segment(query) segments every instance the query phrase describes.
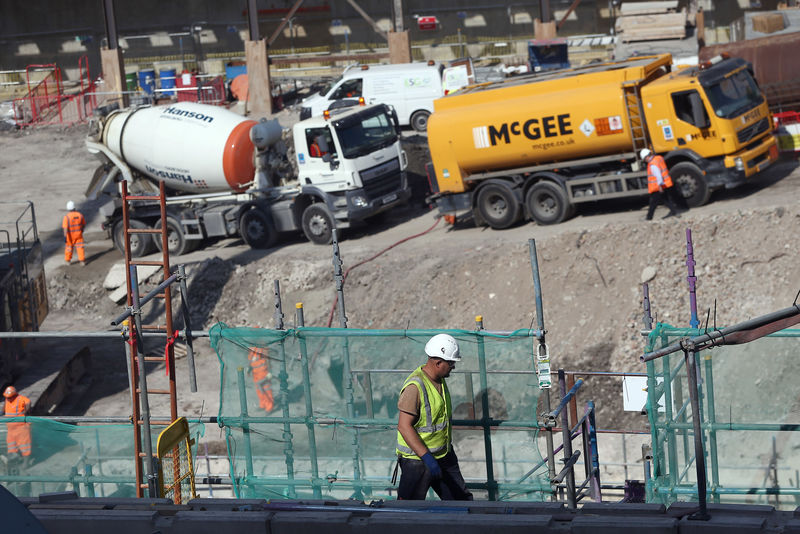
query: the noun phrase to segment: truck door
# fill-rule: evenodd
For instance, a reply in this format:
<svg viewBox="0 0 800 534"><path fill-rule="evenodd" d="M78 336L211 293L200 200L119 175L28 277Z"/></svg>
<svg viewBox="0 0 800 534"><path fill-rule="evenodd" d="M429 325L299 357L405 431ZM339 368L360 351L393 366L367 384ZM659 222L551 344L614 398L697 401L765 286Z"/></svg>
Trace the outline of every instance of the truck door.
<svg viewBox="0 0 800 534"><path fill-rule="evenodd" d="M307 149L306 153L298 153L300 185L316 185L327 191L347 188L346 180L341 179L341 173L337 172L339 165L339 156L329 127L305 128L305 141Z"/></svg>
<svg viewBox="0 0 800 534"><path fill-rule="evenodd" d="M670 97L675 120L673 125L666 120L654 134L662 137L663 142L675 149L690 145L694 151L703 156L709 155L718 152L719 141L716 130L712 127L707 108L700 93L696 90L687 90L670 93Z"/></svg>

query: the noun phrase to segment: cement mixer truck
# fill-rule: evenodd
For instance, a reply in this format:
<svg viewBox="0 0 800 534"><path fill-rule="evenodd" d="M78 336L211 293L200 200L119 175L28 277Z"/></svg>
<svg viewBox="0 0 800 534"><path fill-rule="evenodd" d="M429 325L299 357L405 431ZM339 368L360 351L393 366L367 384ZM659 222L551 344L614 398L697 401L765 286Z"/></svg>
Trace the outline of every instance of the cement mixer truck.
<svg viewBox="0 0 800 534"><path fill-rule="evenodd" d="M148 106L126 109L98 108L85 144L102 162L85 194L92 199L104 194L109 201L100 208L104 227L118 248L123 251L121 180L126 180L129 191L141 194L158 191L158 181L164 181L168 191L167 205L168 245L171 254L184 254L209 239L239 236L253 248L267 248L280 233L302 230L309 240L318 244L331 243L333 228L343 229L408 200L410 192L405 173L408 158L400 146L398 120L392 109L386 105L358 106L296 123L292 129L292 145L298 172L289 164L281 126L277 121L253 121L219 107L184 102L165 106ZM161 228L160 208L157 202L132 200L129 225L134 228ZM162 243L143 234L131 234L132 256L143 256Z"/></svg>
<svg viewBox="0 0 800 534"><path fill-rule="evenodd" d="M477 224L500 229L509 227L524 216L540 224L556 224L568 218L581 203L647 194L646 168L639 158L640 149L648 147L664 156L673 178L690 207L706 204L713 190L741 185L778 159L778 152L766 101L754 80L750 64L739 58L720 58L698 66L673 69L669 53L516 78L504 82L474 85L435 101L428 127L428 142L432 160L427 169L433 195L429 197L443 214L456 218L474 217Z"/></svg>

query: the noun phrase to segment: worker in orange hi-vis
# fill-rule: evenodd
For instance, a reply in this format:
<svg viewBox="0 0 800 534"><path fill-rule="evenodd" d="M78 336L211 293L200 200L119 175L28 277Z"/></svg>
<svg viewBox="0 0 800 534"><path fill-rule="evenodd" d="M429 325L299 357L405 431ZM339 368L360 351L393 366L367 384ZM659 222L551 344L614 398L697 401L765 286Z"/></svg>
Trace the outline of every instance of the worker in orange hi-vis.
<svg viewBox="0 0 800 534"><path fill-rule="evenodd" d="M271 412L274 406L274 398L271 389L269 367L267 353L267 349L255 347L251 347L248 357L257 394L259 398L259 406L266 412Z"/></svg>
<svg viewBox="0 0 800 534"><path fill-rule="evenodd" d="M65 260L68 265L71 261L73 252L73 248L77 249L77 256L81 266L85 265L85 255L83 235L83 230L86 224L84 216L80 212L76 211L74 202L70 200L66 206L68 212L64 217L62 221L62 226L65 242Z"/></svg>
<svg viewBox="0 0 800 534"><path fill-rule="evenodd" d="M31 439L30 424L22 422L9 422L7 425L7 451L10 457L13 454L20 454L25 460L27 465L28 458L31 454ZM30 409L30 399L23 395L19 394L14 386L8 386L4 391L3 395L5 398L5 408L4 413L6 417L22 417L26 415Z"/></svg>

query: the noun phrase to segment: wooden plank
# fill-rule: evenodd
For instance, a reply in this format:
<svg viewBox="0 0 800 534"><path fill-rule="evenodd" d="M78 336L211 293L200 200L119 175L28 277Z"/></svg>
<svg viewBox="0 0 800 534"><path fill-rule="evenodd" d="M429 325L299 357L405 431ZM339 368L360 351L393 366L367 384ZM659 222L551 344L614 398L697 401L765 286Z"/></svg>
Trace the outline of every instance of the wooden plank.
<svg viewBox="0 0 800 534"><path fill-rule="evenodd" d="M633 27L639 28L656 27L670 27L682 25L685 26L686 22L686 12L674 13L654 15L640 15L619 17L615 24L615 28L619 33Z"/></svg>
<svg viewBox="0 0 800 534"><path fill-rule="evenodd" d="M678 0L665 0L667 1L649 2L626 2L621 5L621 11L622 15L652 14L659 13L665 13L671 11L676 11L678 7Z"/></svg>

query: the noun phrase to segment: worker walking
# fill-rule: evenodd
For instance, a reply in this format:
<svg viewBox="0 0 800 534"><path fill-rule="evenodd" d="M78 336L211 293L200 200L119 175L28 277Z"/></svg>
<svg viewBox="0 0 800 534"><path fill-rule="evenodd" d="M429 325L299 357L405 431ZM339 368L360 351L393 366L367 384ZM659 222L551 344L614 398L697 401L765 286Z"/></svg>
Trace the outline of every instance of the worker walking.
<svg viewBox="0 0 800 534"><path fill-rule="evenodd" d="M85 265L85 255L83 235L83 230L85 226L85 218L80 212L76 211L74 202L70 200L66 205L68 212L64 217L62 221L62 229L65 241L65 260L68 265L71 261L74 248L77 250L77 256L81 265Z"/></svg>
<svg viewBox="0 0 800 534"><path fill-rule="evenodd" d="M9 422L7 425L7 450L9 457L13 454L20 454L26 461L31 454L31 441L30 424L22 422ZM5 404L4 416L9 417L23 417L30 411L30 399L23 395L19 394L14 386L9 386L4 390Z"/></svg>
<svg viewBox="0 0 800 534"><path fill-rule="evenodd" d="M272 411L274 406L274 397L271 388L271 376L269 369L267 354L267 349L255 347L251 347L248 357L252 373L253 380L259 400L259 406L267 413Z"/></svg>
<svg viewBox="0 0 800 534"><path fill-rule="evenodd" d="M458 345L455 339L447 334L439 334L432 337L424 347L429 360L409 375L402 386L398 403L399 414L396 452L402 473L398 489L398 499L424 500L430 487L443 500L473 500L472 494L467 488L458 464L458 460L452 446L452 412L450 395L445 380L461 359Z"/></svg>
<svg viewBox="0 0 800 534"><path fill-rule="evenodd" d="M646 220L652 220L655 209L661 202L663 197L664 202L669 209L669 213L664 218L678 215L678 208L672 196L673 192L673 184L664 159L661 155L653 154L649 149L645 148L640 151L640 156L647 164L648 179L649 205Z"/></svg>

